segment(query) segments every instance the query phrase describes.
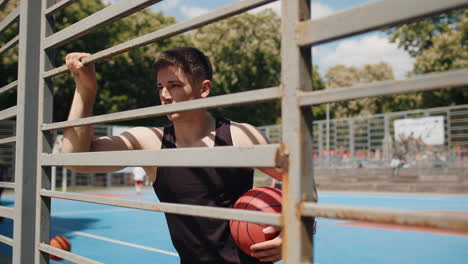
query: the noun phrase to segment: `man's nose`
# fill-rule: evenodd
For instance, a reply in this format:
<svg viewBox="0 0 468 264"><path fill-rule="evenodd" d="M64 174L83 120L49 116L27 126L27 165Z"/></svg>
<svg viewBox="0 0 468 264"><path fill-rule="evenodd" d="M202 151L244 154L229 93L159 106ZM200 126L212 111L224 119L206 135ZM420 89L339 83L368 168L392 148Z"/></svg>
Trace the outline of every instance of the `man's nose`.
<svg viewBox="0 0 468 264"><path fill-rule="evenodd" d="M161 99L165 100L166 101L171 99L171 96L167 88L165 88L165 87L161 89L161 94L160 92Z"/></svg>

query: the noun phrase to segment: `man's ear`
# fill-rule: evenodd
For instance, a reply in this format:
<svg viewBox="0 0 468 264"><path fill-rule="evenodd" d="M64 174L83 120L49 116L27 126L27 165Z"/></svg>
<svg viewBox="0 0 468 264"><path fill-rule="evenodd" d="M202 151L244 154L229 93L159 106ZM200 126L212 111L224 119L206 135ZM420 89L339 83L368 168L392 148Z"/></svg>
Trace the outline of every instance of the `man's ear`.
<svg viewBox="0 0 468 264"><path fill-rule="evenodd" d="M211 81L209 80L205 80L202 82L201 89L201 98L205 98L208 97L209 94L211 90Z"/></svg>

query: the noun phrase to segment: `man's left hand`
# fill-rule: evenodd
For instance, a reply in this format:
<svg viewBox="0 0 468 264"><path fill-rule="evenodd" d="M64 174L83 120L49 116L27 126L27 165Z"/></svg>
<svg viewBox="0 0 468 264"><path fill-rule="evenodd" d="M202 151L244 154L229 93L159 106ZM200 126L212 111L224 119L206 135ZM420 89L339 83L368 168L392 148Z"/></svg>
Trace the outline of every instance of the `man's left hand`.
<svg viewBox="0 0 468 264"><path fill-rule="evenodd" d="M282 241L281 232L274 239L266 241L252 245L250 249L253 251L252 256L261 260L259 261L265 262L269 261L274 262L281 260L281 249ZM262 230L266 234L274 234L280 232L280 228L272 226L269 226Z"/></svg>

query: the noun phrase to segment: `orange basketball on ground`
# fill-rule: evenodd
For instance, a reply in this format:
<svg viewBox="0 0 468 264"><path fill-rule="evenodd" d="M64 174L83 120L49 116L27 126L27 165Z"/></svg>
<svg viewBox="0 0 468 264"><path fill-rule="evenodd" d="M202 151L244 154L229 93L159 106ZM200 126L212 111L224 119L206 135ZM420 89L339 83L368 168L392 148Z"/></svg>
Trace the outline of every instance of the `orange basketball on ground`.
<svg viewBox="0 0 468 264"><path fill-rule="evenodd" d="M68 251L72 250L71 249L71 244L69 240L66 237L62 236L56 236L50 239L50 246L56 247L56 248ZM54 260L61 260L63 259L59 257L54 255L50 255L50 258Z"/></svg>
<svg viewBox="0 0 468 264"><path fill-rule="evenodd" d="M281 199L282 195L281 190L269 187L258 187L250 190L241 196L236 202L233 208L259 211L271 213L281 213ZM248 255L252 254L250 247L254 244L269 240L274 238L279 234L264 234L263 230L267 225L234 220L230 220L230 225L231 235L237 246Z"/></svg>

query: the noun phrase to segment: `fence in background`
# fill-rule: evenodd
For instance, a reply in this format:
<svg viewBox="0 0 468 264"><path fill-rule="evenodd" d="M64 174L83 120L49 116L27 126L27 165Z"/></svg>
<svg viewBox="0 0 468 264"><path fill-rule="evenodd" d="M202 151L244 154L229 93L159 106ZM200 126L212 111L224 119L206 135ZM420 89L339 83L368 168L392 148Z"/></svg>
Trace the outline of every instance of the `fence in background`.
<svg viewBox="0 0 468 264"><path fill-rule="evenodd" d="M362 166L369 168L375 168L390 167L392 158L405 158L405 167L423 168L440 167L460 168L468 166L468 105L432 108L365 116L326 120L315 120L313 124L314 138L313 155L316 168L355 168ZM395 137L394 121L406 119L416 119L424 117L443 117L443 144L426 144L416 137ZM273 142L279 143L281 139L281 125L272 125L258 128Z"/></svg>
<svg viewBox="0 0 468 264"><path fill-rule="evenodd" d="M15 184L1 182L2 187L15 188L15 209L0 207L0 216L14 219L14 239L0 236L0 242L13 246L13 263L48 263L49 253L76 263L99 263L93 260L49 246L51 198L59 198L178 214L247 221L283 227L283 263L313 263L313 217L351 219L468 231L468 217L392 210L382 210L317 204L313 174L313 163L309 162L313 152L312 146L313 140L312 116L308 106L370 97L467 86L468 69L464 69L424 75L400 82L381 82L369 85L332 90L313 91L311 85L311 46L365 32L468 6L467 0L385 0L373 2L316 20L310 20L310 0L282 0L282 85L280 86L162 106L158 106L62 122L52 122L53 83L52 78L67 71L67 66L53 66L54 50L102 26L113 22L160 1L156 0L119 1L58 32L54 32L53 15L77 0L52 0L32 1L22 0L21 5L0 23L0 32L19 21L20 34L0 48L4 50L19 43L18 80L0 88L0 92L17 87L18 95L17 106L0 111L0 120L16 118L16 136L0 140L4 144L16 142ZM52 166L121 165L123 159L128 166L178 166L261 167L278 167L283 169L283 209L281 214L269 214L231 209L164 203L155 203L87 196L83 194L51 191ZM281 99L283 124L281 145L274 144L244 148L198 148L170 150L146 151L92 153L52 154L54 131L68 127L91 125L158 116L180 111L263 102ZM246 11L273 1L252 0L237 2L190 20L173 25L98 52L83 60L86 64L102 60Z"/></svg>

